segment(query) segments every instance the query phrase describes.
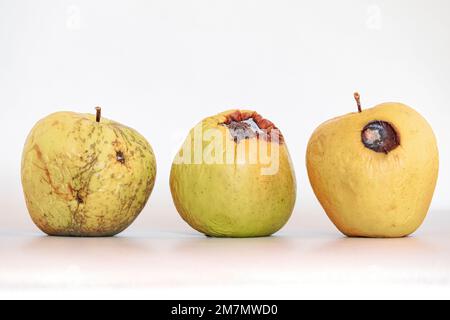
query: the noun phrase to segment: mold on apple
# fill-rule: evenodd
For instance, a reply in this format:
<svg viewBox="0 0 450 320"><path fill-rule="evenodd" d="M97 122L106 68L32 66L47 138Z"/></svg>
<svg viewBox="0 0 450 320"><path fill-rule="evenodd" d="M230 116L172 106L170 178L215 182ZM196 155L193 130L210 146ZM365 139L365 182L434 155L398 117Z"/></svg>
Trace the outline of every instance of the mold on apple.
<svg viewBox="0 0 450 320"><path fill-rule="evenodd" d="M221 124L227 126L231 135L236 143L238 143L243 140L253 138L271 140L277 140L278 143L283 143L284 141L283 137L278 128L270 121L266 119L256 112L247 112L238 110L226 116L226 120Z"/></svg>
<svg viewBox="0 0 450 320"><path fill-rule="evenodd" d="M361 135L362 137L362 142L365 147L379 153L383 153L387 154L398 147L400 144L399 138L395 130L391 124L385 121L373 121L366 125L362 131Z"/></svg>
<svg viewBox="0 0 450 320"><path fill-rule="evenodd" d="M393 126L389 122L380 120L375 120L365 125L361 132L361 140L365 147L369 149L378 153L383 153L387 154L398 147L400 145L400 141L399 136ZM358 109L358 113L362 113L361 97L359 93L355 91L354 96L356 101Z"/></svg>

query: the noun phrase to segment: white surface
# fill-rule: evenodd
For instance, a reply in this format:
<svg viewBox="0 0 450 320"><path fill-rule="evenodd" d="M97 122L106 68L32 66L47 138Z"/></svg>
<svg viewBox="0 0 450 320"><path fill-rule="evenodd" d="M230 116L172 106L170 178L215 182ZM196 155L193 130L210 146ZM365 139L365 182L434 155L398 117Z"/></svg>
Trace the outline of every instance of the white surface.
<svg viewBox="0 0 450 320"><path fill-rule="evenodd" d="M235 299L366 298L386 299L395 298L420 298L427 299L450 298L450 256L449 225L447 220L444 228L428 223L414 237L402 239L350 239L342 237L330 226L311 225L296 229L290 227L275 237L256 239L209 239L193 233L175 232L142 232L135 230L116 238L94 239L51 238L34 234L0 233L0 248L2 256L0 267L0 298L22 297L69 298L100 298Z"/></svg>
<svg viewBox="0 0 450 320"><path fill-rule="evenodd" d="M0 130L2 153L0 160L0 289L2 294L53 295L78 293L158 297L267 297L405 295L412 296L447 295L450 237L449 222L450 155L448 122L450 118L450 0L307 0L158 0L0 0ZM409 104L423 114L432 125L439 140L442 164L439 182L427 227L415 238L391 241L345 240L340 238L318 205L307 180L304 162L306 145L312 131L324 120L356 110L352 95L355 90L360 90L365 108L391 99ZM105 116L135 128L147 137L154 149L158 160L157 183L149 204L134 225L121 238L95 240L40 238L26 211L20 184L20 157L25 138L36 121L50 113L61 110L93 112L96 105L102 105ZM290 148L299 183L299 199L293 218L280 238L252 240L220 240L197 238L178 216L170 199L168 176L173 157L190 128L203 118L237 106L255 109L280 127Z"/></svg>

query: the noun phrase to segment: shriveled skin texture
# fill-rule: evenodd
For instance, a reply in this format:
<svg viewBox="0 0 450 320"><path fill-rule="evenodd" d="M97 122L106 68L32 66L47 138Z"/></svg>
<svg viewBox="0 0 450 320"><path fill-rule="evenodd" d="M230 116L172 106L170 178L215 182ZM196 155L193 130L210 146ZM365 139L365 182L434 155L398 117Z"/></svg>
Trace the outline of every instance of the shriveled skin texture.
<svg viewBox="0 0 450 320"><path fill-rule="evenodd" d="M146 204L154 186L156 173L156 162L151 146L139 133L118 123L102 118L100 123L96 123L95 116L65 112L59 112L51 115L37 123L30 133L25 145L22 162L22 183L28 209L34 222L41 230L49 235L60 236L113 236L124 230L135 220Z"/></svg>
<svg viewBox="0 0 450 320"><path fill-rule="evenodd" d="M261 168L266 166L259 161L255 164L249 164L248 158L245 162L238 164L235 158L234 163L214 164L174 164L171 171L170 185L174 202L178 211L183 219L194 229L208 236L217 237L259 237L268 236L280 230L287 222L292 214L296 199L296 183L294 171L285 142L280 145L280 156L279 171L274 175L261 175ZM237 144L245 144L246 155L250 153L249 146L250 140L243 140L237 143L231 138L227 127L221 125L229 114L236 111L232 110L204 120L201 124L204 131L211 128L222 130L223 144L231 142L235 146L230 151L236 153ZM186 143L194 146L194 128L187 138ZM268 150L273 147L275 142L267 141L259 142L268 146ZM222 157L229 156L224 147ZM203 147L209 144L204 142Z"/></svg>
<svg viewBox="0 0 450 320"><path fill-rule="evenodd" d="M340 231L348 236L389 238L402 237L409 235L418 229L426 217L434 192L438 175L439 159L436 139L431 127L422 116L409 107L398 103L386 103L359 113L350 114L324 123L313 134L309 142L307 153L307 167L310 180L315 193L327 214ZM399 137L400 145L387 154L375 152L365 147L361 138L361 132L365 125L374 120L387 121L393 126Z"/></svg>

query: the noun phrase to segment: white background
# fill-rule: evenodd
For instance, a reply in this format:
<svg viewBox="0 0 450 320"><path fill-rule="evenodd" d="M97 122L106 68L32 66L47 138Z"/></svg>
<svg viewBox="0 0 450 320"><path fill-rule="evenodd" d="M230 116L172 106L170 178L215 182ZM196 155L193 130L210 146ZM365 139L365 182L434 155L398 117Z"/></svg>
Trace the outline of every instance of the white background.
<svg viewBox="0 0 450 320"><path fill-rule="evenodd" d="M266 262L279 258L264 248L274 244L273 250L287 249L280 239L291 239L290 248L306 246L312 250L314 241L344 241L320 208L308 184L304 161L306 145L313 130L322 122L332 117L355 111L353 91L360 90L365 108L387 101L399 101L414 107L429 120L438 138L441 156L441 172L430 216L422 230L412 239L402 239L415 260L424 264L423 255L412 241L427 239L442 270L449 270L450 259L435 247L450 240L433 236L450 228L447 216L450 203L448 192L450 177L449 121L450 117L450 2L446 0L370 0L322 0L306 1L284 0L151 0L94 0L0 0L0 73L1 157L0 262L10 260L3 266L0 284L9 293L19 287L17 280L30 270L17 271L18 265L27 264L33 253L42 251L41 272L54 262L64 272L75 270L87 278L75 286L82 291L85 285L95 283L89 278L96 262L80 252L78 258L83 262L59 260L52 255L73 246L76 240L42 238L28 217L24 203L20 183L20 157L26 136L36 121L52 112L63 110L91 113L97 105L103 106L104 116L135 128L148 138L156 153L158 164L157 183L149 204L136 222L121 238L107 240L108 251L114 259L116 241L126 242L127 236L163 251L158 268L163 272L167 263L176 261L176 252L161 249L170 242L182 245L185 237L196 239L200 243L186 249L193 251L192 259L201 259L221 250L237 252L244 246L249 254L259 250L268 254ZM292 221L278 237L258 242L206 242L182 222L172 204L168 184L168 176L173 157L189 129L203 118L231 108L248 108L256 110L277 125L285 135L296 169L299 186L299 197ZM389 285L398 282L391 279L392 266L382 261L386 249L396 258L395 246L355 240L345 244L341 259L353 259L354 246L369 246L380 255L367 262L366 268L383 268L374 277L376 283L380 277ZM261 292L260 286L277 283L276 277L284 273L279 269L262 270L249 261L221 280L231 288L241 281L238 275L249 270L262 275L240 292ZM283 293L290 297L308 296L296 286L306 282L293 268L285 280L294 286ZM192 272L190 280L174 286L173 292L163 280L159 285L170 293L191 296L196 273ZM30 279L21 281L25 288L44 287L51 282L57 290L60 282L52 272L41 285L36 285L36 276L29 273ZM422 269L438 285L448 280L448 273L438 276L425 264ZM357 283L366 281L364 268L355 270L343 266L341 279L361 271L361 278ZM326 284L331 271L325 268L316 283ZM317 253L314 257L319 266L334 264ZM204 273L214 272L216 266L205 264ZM132 251L138 265L141 254L148 251ZM31 241L36 248L23 247L22 241ZM130 279L125 277L120 284L129 289ZM139 289L145 291L155 284L151 282ZM203 284L214 286L215 281L206 279ZM97 289L108 287L108 278ZM416 274L419 283L424 281L422 274ZM446 288L440 287L430 291L436 293ZM89 244L99 250L97 241ZM122 261L121 270L130 266ZM313 275L307 281L316 284ZM239 259L238 253L227 258Z"/></svg>

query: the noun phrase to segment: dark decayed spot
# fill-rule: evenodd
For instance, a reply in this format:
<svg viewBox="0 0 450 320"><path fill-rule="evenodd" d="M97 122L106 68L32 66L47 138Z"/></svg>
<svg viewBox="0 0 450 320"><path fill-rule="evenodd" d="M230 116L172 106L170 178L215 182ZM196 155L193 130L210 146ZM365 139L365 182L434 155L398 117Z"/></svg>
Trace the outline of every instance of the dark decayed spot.
<svg viewBox="0 0 450 320"><path fill-rule="evenodd" d="M84 201L80 195L81 194L77 194L76 199L78 203L79 204L83 204L84 202Z"/></svg>
<svg viewBox="0 0 450 320"><path fill-rule="evenodd" d="M116 154L116 160L122 164L125 164L125 157L122 151L117 151Z"/></svg>
<svg viewBox="0 0 450 320"><path fill-rule="evenodd" d="M365 147L379 153L383 153L387 154L391 151L398 147L400 144L399 138L395 130L391 124L387 122L383 121L373 121L365 126L361 134L363 143Z"/></svg>
<svg viewBox="0 0 450 320"><path fill-rule="evenodd" d="M249 111L242 111L238 110L227 115L225 121L218 125L224 125L228 128L233 140L238 144L240 141L255 138L275 142L282 144L284 141L283 137L280 132L274 124L257 113Z"/></svg>
<svg viewBox="0 0 450 320"><path fill-rule="evenodd" d="M252 138L256 136L256 134L248 123L242 122L236 122L234 121L227 125L233 138L236 143L238 143L243 140Z"/></svg>

